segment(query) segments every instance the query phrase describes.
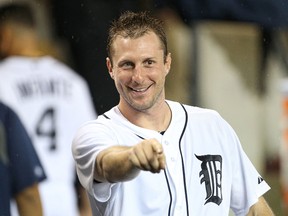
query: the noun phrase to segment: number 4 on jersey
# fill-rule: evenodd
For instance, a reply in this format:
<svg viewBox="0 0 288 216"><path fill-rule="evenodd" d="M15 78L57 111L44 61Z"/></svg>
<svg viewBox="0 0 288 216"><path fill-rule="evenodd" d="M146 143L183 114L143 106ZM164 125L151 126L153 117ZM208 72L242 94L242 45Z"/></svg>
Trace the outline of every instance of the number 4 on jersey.
<svg viewBox="0 0 288 216"><path fill-rule="evenodd" d="M50 107L51 108L46 109L41 116L36 125L36 133L39 137L43 137L49 138L50 141L49 148L52 151L56 150L56 124L55 111L54 109Z"/></svg>

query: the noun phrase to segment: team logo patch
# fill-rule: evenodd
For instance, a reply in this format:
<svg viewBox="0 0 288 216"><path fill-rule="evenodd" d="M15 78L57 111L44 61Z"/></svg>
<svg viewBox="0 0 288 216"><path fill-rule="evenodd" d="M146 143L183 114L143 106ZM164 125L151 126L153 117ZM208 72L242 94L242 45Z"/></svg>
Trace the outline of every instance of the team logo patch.
<svg viewBox="0 0 288 216"><path fill-rule="evenodd" d="M222 159L221 155L195 155L198 160L202 161L201 166L201 170L199 173L200 181L201 185L204 181L206 192L205 204L206 204L210 202L220 205L223 199L222 194Z"/></svg>

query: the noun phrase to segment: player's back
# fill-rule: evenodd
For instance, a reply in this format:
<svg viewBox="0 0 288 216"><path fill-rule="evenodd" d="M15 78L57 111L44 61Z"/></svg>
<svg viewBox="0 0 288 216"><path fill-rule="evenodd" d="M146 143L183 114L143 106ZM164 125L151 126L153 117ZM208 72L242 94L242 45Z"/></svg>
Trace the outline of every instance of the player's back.
<svg viewBox="0 0 288 216"><path fill-rule="evenodd" d="M86 81L63 64L56 60L50 57L31 58L25 57L9 57L0 64L0 99L13 108L18 114L29 132L47 175L47 180L39 186L40 188L45 214L53 216L60 215L75 215L77 207L74 188L75 172L74 164L71 153L71 144L73 136L76 130L83 122L96 117L96 116Z"/></svg>

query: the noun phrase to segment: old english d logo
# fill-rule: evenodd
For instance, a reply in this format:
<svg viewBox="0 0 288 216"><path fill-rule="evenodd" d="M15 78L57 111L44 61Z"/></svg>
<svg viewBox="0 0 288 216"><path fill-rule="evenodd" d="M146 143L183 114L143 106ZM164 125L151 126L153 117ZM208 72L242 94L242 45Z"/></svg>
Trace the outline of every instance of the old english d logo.
<svg viewBox="0 0 288 216"><path fill-rule="evenodd" d="M205 204L212 202L218 205L220 205L223 199L222 194L222 159L221 155L195 155L198 160L202 161L201 166L201 170L199 173L199 177L201 178L200 183L205 183L206 193Z"/></svg>

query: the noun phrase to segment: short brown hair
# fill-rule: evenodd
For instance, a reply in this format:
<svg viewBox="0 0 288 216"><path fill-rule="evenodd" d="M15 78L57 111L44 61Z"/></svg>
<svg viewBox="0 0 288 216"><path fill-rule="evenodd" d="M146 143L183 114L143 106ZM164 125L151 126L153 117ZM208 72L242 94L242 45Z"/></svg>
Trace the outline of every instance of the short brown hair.
<svg viewBox="0 0 288 216"><path fill-rule="evenodd" d="M148 32L153 32L159 37L164 53L164 62L168 54L167 41L166 35L164 29L164 25L163 21L152 16L148 11L144 11L137 13L129 11L125 11L127 12L122 13L119 19L113 21L108 32L107 51L108 56L111 60L111 55L113 51L112 48L112 44L117 36L121 36L125 38L137 38L144 35Z"/></svg>

